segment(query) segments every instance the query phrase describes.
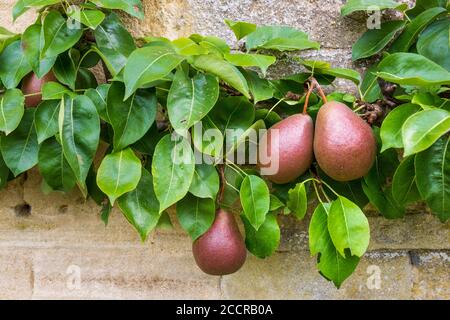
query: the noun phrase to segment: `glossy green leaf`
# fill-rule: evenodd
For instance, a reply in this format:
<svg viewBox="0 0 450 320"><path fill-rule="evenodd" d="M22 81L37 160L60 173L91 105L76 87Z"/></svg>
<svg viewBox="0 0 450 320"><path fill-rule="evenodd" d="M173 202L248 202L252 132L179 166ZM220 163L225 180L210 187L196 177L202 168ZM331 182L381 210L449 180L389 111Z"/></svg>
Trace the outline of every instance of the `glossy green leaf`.
<svg viewBox="0 0 450 320"><path fill-rule="evenodd" d="M403 125L408 118L420 110L419 106L415 104L407 103L409 104L404 104L397 107L390 112L385 119L382 124L380 134L382 142L382 147L381 152L391 148L403 148L402 129Z"/></svg>
<svg viewBox="0 0 450 320"><path fill-rule="evenodd" d="M398 167L393 177L392 186L392 193L394 200L396 200L398 204L403 205L420 200L420 196L416 184L416 179L414 161L414 156L404 159Z"/></svg>
<svg viewBox="0 0 450 320"><path fill-rule="evenodd" d="M269 211L272 212L282 208L285 207L284 203L276 196L272 194L270 194L270 206Z"/></svg>
<svg viewBox="0 0 450 320"><path fill-rule="evenodd" d="M0 146L4 161L15 176L17 176L35 166L38 162L38 152L39 146L37 140L34 122L34 109L27 109L20 123L16 130L7 136L2 136L0 142Z"/></svg>
<svg viewBox="0 0 450 320"><path fill-rule="evenodd" d="M448 71L450 71L450 47L449 43L450 33L450 20L446 19L442 19L432 24L426 29L422 33L419 37L416 45L418 53L424 56L438 64L443 67Z"/></svg>
<svg viewBox="0 0 450 320"><path fill-rule="evenodd" d="M380 52L394 37L398 32L404 28L406 22L401 20L395 21L390 21L382 23L379 29L370 29L361 36L358 40L353 46L352 51L352 57L353 61L360 59L369 57L374 55Z"/></svg>
<svg viewBox="0 0 450 320"><path fill-rule="evenodd" d="M101 7L109 9L115 9L122 10L135 17L142 19L144 18L144 14L142 2L141 0L88 0L91 2Z"/></svg>
<svg viewBox="0 0 450 320"><path fill-rule="evenodd" d="M196 56L195 56L192 63L195 68L202 70L217 76L224 81L237 90L242 93L245 97L250 98L249 89L247 82L245 78L239 70L234 66L228 62L217 56L213 54Z"/></svg>
<svg viewBox="0 0 450 320"><path fill-rule="evenodd" d="M220 184L219 177L218 173L216 169L213 165L203 163L195 165L195 170L193 179L188 191L197 197L202 198L207 198L216 199L219 189Z"/></svg>
<svg viewBox="0 0 450 320"><path fill-rule="evenodd" d="M146 89L139 90L124 102L123 100L125 88L122 82L114 82L108 92L106 113L108 118L108 122L112 125L114 132L114 150L118 151L125 148L141 139L150 128L154 122L156 117L157 105L156 96L152 90Z"/></svg>
<svg viewBox="0 0 450 320"><path fill-rule="evenodd" d="M38 156L39 162L39 170L46 183L54 190L68 192L73 189L76 184L76 179L72 170L66 160L65 160L61 144L55 138L51 138L42 143L40 147Z"/></svg>
<svg viewBox="0 0 450 320"><path fill-rule="evenodd" d="M102 120L107 121L105 122L110 122L109 116L108 115L106 111L107 107L107 98L109 90L111 86L110 84L103 84L94 89L88 89L85 93L86 96L89 97L96 107L98 113Z"/></svg>
<svg viewBox="0 0 450 320"><path fill-rule="evenodd" d="M41 58L45 58L54 57L66 51L74 46L80 39L84 31L75 24L69 24L65 18L57 11L50 11L45 18L43 25L43 31L44 45L41 52Z"/></svg>
<svg viewBox="0 0 450 320"><path fill-rule="evenodd" d="M199 45L203 48L205 48L208 52L213 53L219 56L230 53L230 48L225 40L222 39L214 36L203 36L205 37L201 37L201 42L200 40Z"/></svg>
<svg viewBox="0 0 450 320"><path fill-rule="evenodd" d="M46 82L42 87L42 100L61 100L65 94L72 96L76 95L75 94L67 88L59 83L57 82Z"/></svg>
<svg viewBox="0 0 450 320"><path fill-rule="evenodd" d="M376 7L378 10L398 8L403 5L393 0L348 0L345 5L341 9L341 15L346 16L354 12L359 11L373 11Z"/></svg>
<svg viewBox="0 0 450 320"><path fill-rule="evenodd" d="M422 151L428 148L438 140L441 136L450 131L450 112L440 109L435 109L433 110L425 110L415 114L406 120L402 128L402 132L403 142L405 150L404 155L405 157Z"/></svg>
<svg viewBox="0 0 450 320"><path fill-rule="evenodd" d="M13 21L15 22L15 20L25 13L25 12L30 9L28 8L24 5L24 0L17 0L12 10Z"/></svg>
<svg viewBox="0 0 450 320"><path fill-rule="evenodd" d="M0 189L2 189L7 186L8 182L8 179L10 175L10 171L5 162L4 161L3 157L0 152Z"/></svg>
<svg viewBox="0 0 450 320"><path fill-rule="evenodd" d="M312 217L309 227L309 245L311 254L314 255L318 254L317 266L322 276L331 281L339 288L342 284L354 271L360 260L357 256L343 257L334 246L328 230L328 213L330 210L330 203L318 205Z"/></svg>
<svg viewBox="0 0 450 320"><path fill-rule="evenodd" d="M75 51L68 50L70 51L65 52L61 54L57 57L53 70L55 76L60 83L67 85L70 89L75 90L76 81L77 79L78 69L76 61L74 61Z"/></svg>
<svg viewBox="0 0 450 320"><path fill-rule="evenodd" d="M206 232L212 225L215 219L215 202L213 199L205 198L199 198L188 193L185 198L178 202L176 210L178 220L182 228L187 231L193 241L194 241Z"/></svg>
<svg viewBox="0 0 450 320"><path fill-rule="evenodd" d="M61 101L51 100L53 101L44 101L40 104L38 106L35 113L35 124L38 141L40 145L42 142L58 133L58 120L60 105Z"/></svg>
<svg viewBox="0 0 450 320"><path fill-rule="evenodd" d="M257 230L262 226L266 219L266 216L269 210L270 206L270 195L268 187L265 181L258 177L253 175L247 175L244 179L241 185L240 190L240 198L244 213L252 227Z"/></svg>
<svg viewBox="0 0 450 320"><path fill-rule="evenodd" d="M445 8L448 4L448 0L417 0L415 1L415 5L413 8L406 11L407 16L411 19L415 18L416 17L423 12L431 8L437 7L441 7Z"/></svg>
<svg viewBox="0 0 450 320"><path fill-rule="evenodd" d="M298 183L295 187L289 190L288 197L287 206L293 213L297 219L303 219L306 214L307 210L307 199L305 183Z"/></svg>
<svg viewBox="0 0 450 320"><path fill-rule="evenodd" d="M270 85L269 81L265 79L261 79L256 72L250 70L246 70L244 74L248 84L250 93L253 99L254 104L257 104L259 102L271 99L274 95L274 88Z"/></svg>
<svg viewBox="0 0 450 320"><path fill-rule="evenodd" d="M188 56L199 55L208 53L208 49L202 47L192 40L188 38L180 38L173 41L172 42L172 43L176 50L178 54Z"/></svg>
<svg viewBox="0 0 450 320"><path fill-rule="evenodd" d="M105 18L105 14L102 11L98 10L81 10L77 8L72 10L69 13L69 17L79 22L93 30L94 30L102 23Z"/></svg>
<svg viewBox="0 0 450 320"><path fill-rule="evenodd" d="M195 171L195 159L190 144L184 138L167 135L161 139L157 145L153 156L152 167L152 174L154 178L154 187L156 195L160 202L160 213L169 207L185 197L190 187Z"/></svg>
<svg viewBox="0 0 450 320"><path fill-rule="evenodd" d="M152 230L155 229L161 216L159 212L159 202L155 194L153 186L153 179L150 173L143 168L141 178L136 188L132 191L122 196L118 200L118 204L125 217L137 230L141 237L142 241L145 241Z"/></svg>
<svg viewBox="0 0 450 320"><path fill-rule="evenodd" d="M159 80L167 75L185 59L181 56L180 56L173 50L166 47L158 46L160 47L153 46L155 47L146 47L138 49L131 54L124 70L124 80L126 87L125 99L128 99L136 90L144 85L154 81Z"/></svg>
<svg viewBox="0 0 450 320"><path fill-rule="evenodd" d="M244 214L241 215L241 218L244 224L245 230L245 241L247 249L254 255L259 258L263 259L272 255L273 255L278 248L280 244L281 233L276 214L269 213L266 218L264 222L258 230L255 230L252 225Z"/></svg>
<svg viewBox="0 0 450 320"><path fill-rule="evenodd" d="M282 51L299 50L310 48L318 49L320 45L316 42L310 41L307 34L294 28L285 26L264 26L256 28L258 29L249 35L246 40L246 46L248 50L260 48L278 50Z"/></svg>
<svg viewBox="0 0 450 320"><path fill-rule="evenodd" d="M417 186L423 199L425 199L432 212L437 215L442 222L447 221L450 217L450 136L446 135L438 140L428 149L420 153L416 157L415 162Z"/></svg>
<svg viewBox="0 0 450 320"><path fill-rule="evenodd" d="M226 60L236 66L245 67L256 67L260 68L264 76L266 74L267 70L270 66L276 62L276 57L272 56L259 54L254 54L239 53L235 54L225 54L224 56Z"/></svg>
<svg viewBox="0 0 450 320"><path fill-rule="evenodd" d="M351 80L353 82L357 85L361 82L361 78L360 73L356 71L351 69L341 68L331 68L329 69L320 69L316 70L317 73L331 76L339 78Z"/></svg>
<svg viewBox="0 0 450 320"><path fill-rule="evenodd" d="M377 66L375 65L368 68L360 85L360 89L362 94L362 100L371 103L383 98L382 92L377 80L378 80L377 73L376 75L377 70Z"/></svg>
<svg viewBox="0 0 450 320"><path fill-rule="evenodd" d="M7 135L14 131L19 125L23 116L24 112L24 105L25 99L22 92L18 89L12 89L7 91L0 96L0 131L2 131Z"/></svg>
<svg viewBox="0 0 450 320"><path fill-rule="evenodd" d="M364 254L368 247L370 238L370 232L368 220L364 214L358 206L344 197L340 196L336 200L332 202L329 213L328 222L328 229L334 245L341 256L346 257L346 249L350 250L350 255L360 257Z"/></svg>
<svg viewBox="0 0 450 320"><path fill-rule="evenodd" d="M55 63L57 57L53 57L42 59L40 59L40 53L43 48L44 44L44 40L41 33L42 26L38 24L34 24L26 29L22 36L22 46L23 52L34 73L36 74L38 78L41 78L47 74L51 69Z"/></svg>
<svg viewBox="0 0 450 320"><path fill-rule="evenodd" d="M20 35L14 33L0 26L0 54L3 50L3 49L13 42L19 39L20 37Z"/></svg>
<svg viewBox="0 0 450 320"><path fill-rule="evenodd" d="M32 71L31 67L28 62L23 51L20 40L19 40L12 43L7 47L3 50L0 56L0 78L4 86L8 89L13 89L17 87L22 79L29 73Z"/></svg>
<svg viewBox="0 0 450 320"><path fill-rule="evenodd" d="M241 185L244 178L243 174L235 170L234 170L227 166L225 166L224 172L226 184L225 183L224 195L220 205L226 207L233 207L236 203L239 198L239 190Z"/></svg>
<svg viewBox="0 0 450 320"><path fill-rule="evenodd" d="M414 19L407 26L401 35L394 41L389 50L389 52L407 52L412 45L416 42L418 36L423 29L441 15L447 12L445 8L437 7L426 10Z"/></svg>
<svg viewBox="0 0 450 320"><path fill-rule="evenodd" d="M119 18L115 13L110 13L101 24L94 32L95 38L99 53L109 70L112 76L116 76L125 66L130 55L136 48L133 38L127 30L122 24Z"/></svg>
<svg viewBox="0 0 450 320"><path fill-rule="evenodd" d="M216 103L219 95L219 82L215 76L200 73L191 78L186 75L184 71L180 69L177 72L173 81L167 100L167 107L170 121L174 129L181 134L187 130L209 113Z"/></svg>
<svg viewBox="0 0 450 320"><path fill-rule="evenodd" d="M257 27L256 25L251 23L238 21L233 21L225 18L225 22L228 26L233 32L238 40L240 40L250 34L256 31Z"/></svg>
<svg viewBox="0 0 450 320"><path fill-rule="evenodd" d="M59 120L59 131L64 154L66 159L73 171L77 179L77 183L84 195L86 195L86 185L85 181L96 152L99 141L100 131L100 120L95 107L91 100L85 96L78 96L75 98L65 96L60 105Z"/></svg>
<svg viewBox="0 0 450 320"><path fill-rule="evenodd" d="M450 72L449 72L434 62L420 55L412 53L396 53L387 56L386 58L382 60L378 67L379 71L378 76L388 81L404 85L419 86L429 86L446 84L450 84Z"/></svg>
<svg viewBox="0 0 450 320"><path fill-rule="evenodd" d="M419 105L422 109L426 110L427 109L433 109L438 107L440 108L445 104L445 100L441 98L435 94L428 92L417 92L412 96L411 103L413 103Z"/></svg>
<svg viewBox="0 0 450 320"><path fill-rule="evenodd" d="M140 160L129 147L121 151L107 155L103 160L98 170L97 177L97 183L99 187L109 198L112 205L114 205L116 199L128 192L133 191L137 186L141 178L141 172L142 166Z"/></svg>

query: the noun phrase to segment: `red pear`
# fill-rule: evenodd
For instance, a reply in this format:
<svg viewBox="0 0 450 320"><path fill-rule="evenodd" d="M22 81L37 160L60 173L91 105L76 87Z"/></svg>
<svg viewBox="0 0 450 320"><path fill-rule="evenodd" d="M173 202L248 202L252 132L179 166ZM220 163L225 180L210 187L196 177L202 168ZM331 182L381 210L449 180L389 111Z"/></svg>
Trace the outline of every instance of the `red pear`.
<svg viewBox="0 0 450 320"><path fill-rule="evenodd" d="M233 215L220 208L216 213L215 221L209 230L193 243L193 254L197 264L202 271L211 275L225 275L234 273L240 269L245 262L247 254L246 246L237 224Z"/></svg>
<svg viewBox="0 0 450 320"><path fill-rule="evenodd" d="M371 168L375 160L377 149L376 140L370 126L348 107L342 103L333 101L327 103L321 107L318 113L316 123L314 145L314 153L317 161L320 167L328 176L337 181L351 181L365 176Z"/></svg>
<svg viewBox="0 0 450 320"><path fill-rule="evenodd" d="M311 165L313 158L313 144L314 126L312 118L307 114L296 114L281 121L270 128L262 138L260 142L259 149L258 166L263 174L271 181L278 184L282 184L290 182L294 180L306 172Z"/></svg>
<svg viewBox="0 0 450 320"><path fill-rule="evenodd" d="M22 91L24 95L29 95L31 96L25 97L25 107L35 107L39 105L42 101L42 97L41 93L43 85L48 82L57 81L56 77L52 71L51 71L40 79L33 73L28 74L23 80L22 85ZM35 95L31 95L29 94L37 94Z"/></svg>

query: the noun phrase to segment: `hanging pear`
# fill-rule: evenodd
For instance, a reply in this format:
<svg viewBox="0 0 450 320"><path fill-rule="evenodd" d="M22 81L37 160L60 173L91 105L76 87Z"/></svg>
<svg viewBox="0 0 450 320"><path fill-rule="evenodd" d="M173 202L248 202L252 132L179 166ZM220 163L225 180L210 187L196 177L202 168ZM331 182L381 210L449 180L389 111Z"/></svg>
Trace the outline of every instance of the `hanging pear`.
<svg viewBox="0 0 450 320"><path fill-rule="evenodd" d="M376 140L370 126L348 107L344 104L336 101L332 101L323 105L318 112L316 123L314 143L314 153L317 161L320 167L328 176L337 181L349 181L361 178L367 174L371 168L375 160L377 148Z"/></svg>
<svg viewBox="0 0 450 320"><path fill-rule="evenodd" d="M246 246L237 224L233 215L220 208L216 213L215 221L209 230L193 243L193 254L196 262L200 269L204 272L211 275L225 275L234 273L242 267L246 260L247 253Z"/></svg>
<svg viewBox="0 0 450 320"><path fill-rule="evenodd" d="M313 144L314 126L312 118L306 112L302 114L295 114L279 122L269 129L263 136L260 142L259 149L258 166L261 170L261 174L265 176L271 181L278 184L284 184L294 180L306 172L311 165L313 158Z"/></svg>
<svg viewBox="0 0 450 320"><path fill-rule="evenodd" d="M45 75L40 79L33 72L27 75L24 79L22 83L22 90L25 95L30 95L25 98L25 106L29 108L38 106L42 101L42 96L41 92L43 87L45 83L50 82L56 82L57 80L53 72L51 71Z"/></svg>

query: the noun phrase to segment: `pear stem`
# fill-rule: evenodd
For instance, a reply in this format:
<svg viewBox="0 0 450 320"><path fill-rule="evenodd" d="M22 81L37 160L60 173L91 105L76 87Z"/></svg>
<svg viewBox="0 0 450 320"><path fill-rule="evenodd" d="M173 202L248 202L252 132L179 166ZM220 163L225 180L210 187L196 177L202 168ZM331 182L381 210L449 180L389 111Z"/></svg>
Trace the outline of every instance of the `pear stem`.
<svg viewBox="0 0 450 320"><path fill-rule="evenodd" d="M224 166L225 165L221 164L218 166L220 177L220 189L218 197L218 203L221 204L219 203L223 202L224 193L225 189L226 181L224 170Z"/></svg>
<svg viewBox="0 0 450 320"><path fill-rule="evenodd" d="M328 102L327 98L322 89L320 85L315 78L311 78L311 82L313 85L313 86L317 88L322 99L324 103L324 104Z"/></svg>
<svg viewBox="0 0 450 320"><path fill-rule="evenodd" d="M308 90L306 95L305 100L303 111L304 116L305 115L307 114L307 109L309 104L310 94L311 96L313 89L314 91L314 84L308 83Z"/></svg>

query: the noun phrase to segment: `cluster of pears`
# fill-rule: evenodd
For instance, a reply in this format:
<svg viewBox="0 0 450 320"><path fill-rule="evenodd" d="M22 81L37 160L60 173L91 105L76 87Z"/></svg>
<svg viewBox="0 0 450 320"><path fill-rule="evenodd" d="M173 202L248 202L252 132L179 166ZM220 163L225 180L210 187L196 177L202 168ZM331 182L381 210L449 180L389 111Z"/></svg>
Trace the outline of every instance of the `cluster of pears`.
<svg viewBox="0 0 450 320"><path fill-rule="evenodd" d="M333 179L342 182L355 180L364 176L369 172L375 160L377 148L376 140L370 126L348 107L344 104L336 101L327 102L326 98L319 86L319 90L325 103L320 109L317 116L315 127L312 119L306 112L309 95L316 85L310 87L302 114L293 115L281 121L269 129L260 144L258 167L262 168L272 165L274 161L278 162L278 170L266 176L271 181L278 184L283 184L291 182L306 172L311 165L314 157L323 172ZM272 138L275 134L276 129L277 139Z"/></svg>

